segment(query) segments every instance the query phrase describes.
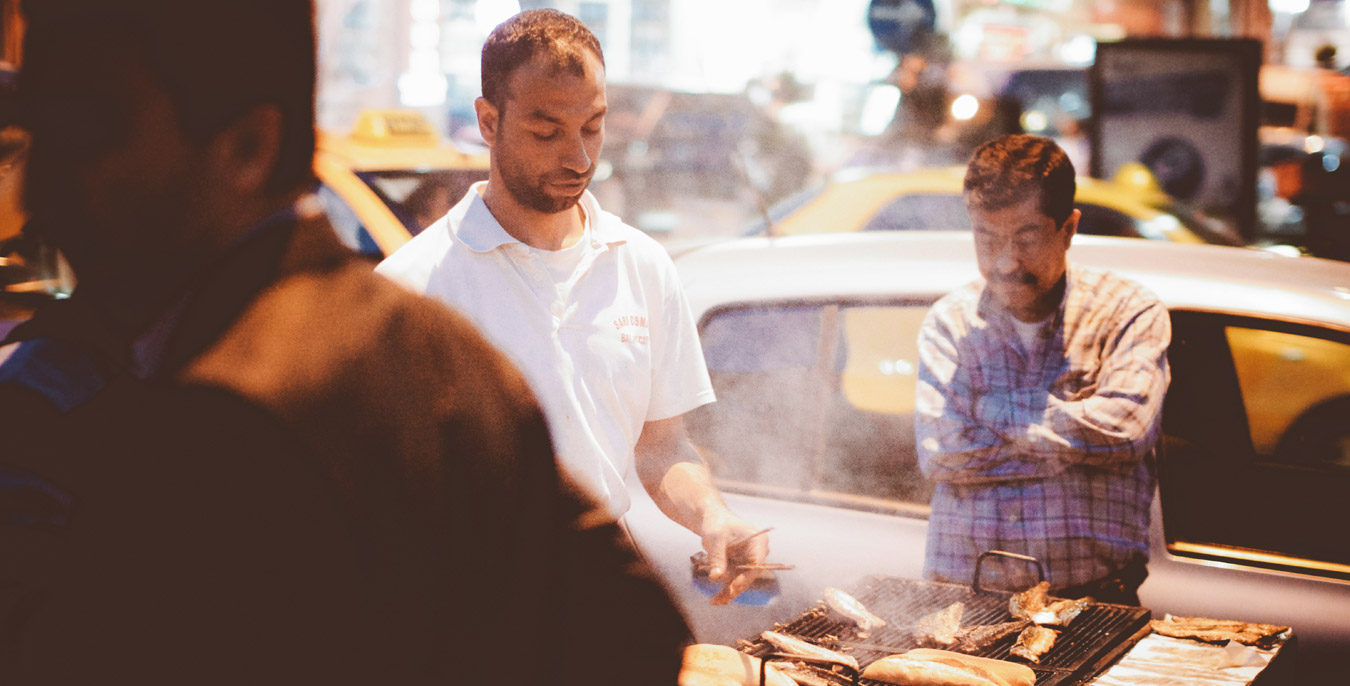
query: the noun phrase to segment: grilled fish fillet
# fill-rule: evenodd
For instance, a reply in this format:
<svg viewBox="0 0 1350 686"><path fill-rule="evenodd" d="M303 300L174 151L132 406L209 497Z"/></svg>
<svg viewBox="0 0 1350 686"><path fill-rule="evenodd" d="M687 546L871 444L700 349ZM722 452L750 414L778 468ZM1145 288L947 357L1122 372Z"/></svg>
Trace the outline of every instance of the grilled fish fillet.
<svg viewBox="0 0 1350 686"><path fill-rule="evenodd" d="M857 658L819 646L798 638L772 631L765 631L760 635L780 653L823 659L847 665L856 670L860 668Z"/></svg>
<svg viewBox="0 0 1350 686"><path fill-rule="evenodd" d="M886 625L886 621L867 610L858 600L841 590L828 586L824 591L827 604L836 611L855 622L861 632L869 632L873 629Z"/></svg>
<svg viewBox="0 0 1350 686"><path fill-rule="evenodd" d="M790 678L800 686L841 686L850 680L829 670L802 663L792 663L777 661L771 663L783 674Z"/></svg>
<svg viewBox="0 0 1350 686"><path fill-rule="evenodd" d="M1038 663L1041 657L1049 651L1053 645L1058 634L1055 630L1037 625L1032 625L1023 630L1014 645L1010 650L1010 654L1028 661Z"/></svg>
<svg viewBox="0 0 1350 686"><path fill-rule="evenodd" d="M1044 610L1049 603L1048 597L1049 582L1043 581L1028 590L1013 594L1009 600L1009 612L1013 617L1033 621L1036 613Z"/></svg>
<svg viewBox="0 0 1350 686"><path fill-rule="evenodd" d="M1224 643L1231 639L1244 644L1268 647L1277 642L1279 635L1289 630L1288 626L1250 623L1233 620L1219 620L1195 617L1176 617L1169 615L1162 620L1151 620L1151 628L1155 632L1169 637L1191 639L1213 643Z"/></svg>
<svg viewBox="0 0 1350 686"><path fill-rule="evenodd" d="M920 618L916 624L915 633L916 638L920 644L947 647L953 646L956 641L956 636L965 607L963 602L958 601L941 610Z"/></svg>
<svg viewBox="0 0 1350 686"><path fill-rule="evenodd" d="M1008 636L1020 632L1030 624L1030 620L1022 619L1017 619L1013 621L991 625L978 625L959 629L956 635L956 644L952 647L959 652L968 653L978 652L990 646Z"/></svg>
<svg viewBox="0 0 1350 686"><path fill-rule="evenodd" d="M1009 612L1015 618L1025 619L1039 625L1066 626L1093 602L1092 598L1064 599L1050 602L1048 582L1043 581L1030 589L1013 595L1009 600Z"/></svg>
<svg viewBox="0 0 1350 686"><path fill-rule="evenodd" d="M1086 597L1072 600L1067 599L1056 601L1047 606L1044 611L1036 613L1034 621L1039 624L1065 627L1093 602L1092 598Z"/></svg>

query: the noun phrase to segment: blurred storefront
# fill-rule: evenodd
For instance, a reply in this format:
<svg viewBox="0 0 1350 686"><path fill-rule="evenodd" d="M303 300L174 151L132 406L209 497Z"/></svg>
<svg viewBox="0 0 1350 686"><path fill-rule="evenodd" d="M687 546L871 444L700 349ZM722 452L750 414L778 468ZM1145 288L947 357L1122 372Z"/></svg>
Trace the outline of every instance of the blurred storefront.
<svg viewBox="0 0 1350 686"><path fill-rule="evenodd" d="M786 75L812 89L811 97L788 102L777 114L806 135L820 154L830 157L838 135L875 135L885 128L867 120L869 86L886 82L901 64L903 55L880 44L867 22L877 3L871 0L529 0L318 0L321 50L320 124L334 129L349 126L364 108L410 107L422 110L449 135L473 121L471 101L478 95L478 54L486 34L501 20L522 9L553 7L579 17L598 35L605 50L610 83L667 88L679 92L746 93L765 101L764 84ZM1271 0L905 0L895 7L903 13L920 4L936 15L933 30L945 43L941 59L971 64L1084 67L1092 62L1096 42L1131 37L1242 36L1259 38L1280 49L1310 40L1289 12L1304 2L1306 14L1326 15L1328 5L1342 6L1339 0ZM1267 54L1267 63L1282 63L1281 55ZM848 155L836 154L826 164L841 162Z"/></svg>
<svg viewBox="0 0 1350 686"><path fill-rule="evenodd" d="M472 105L480 90L478 64L482 42L495 24L522 9L551 7L577 16L595 32L605 50L609 83L626 93L611 110L611 141L595 187L616 210L653 232L735 233L769 205L845 167L861 165L914 166L959 162L974 143L1009 129L1028 130L1060 138L1085 169L1088 156L1082 130L1089 114L1084 74L1093 62L1097 43L1127 38L1250 37L1263 41L1265 64L1314 69L1316 50L1331 44L1344 63L1350 52L1344 0L892 0L516 0L317 0L320 24L320 126L347 129L366 108L404 108L420 110L446 135L464 147L479 144ZM868 20L878 3L913 22L916 6L932 14L931 40L908 42L903 50L887 49ZM633 177L642 174L706 175L716 173L715 183L662 183ZM1333 99L1318 95L1321 121L1339 121ZM710 118L730 122L707 134ZM705 135L678 131L680 127L705 127ZM1037 104L1007 111L1008 101ZM692 144L714 139L718 146Z"/></svg>

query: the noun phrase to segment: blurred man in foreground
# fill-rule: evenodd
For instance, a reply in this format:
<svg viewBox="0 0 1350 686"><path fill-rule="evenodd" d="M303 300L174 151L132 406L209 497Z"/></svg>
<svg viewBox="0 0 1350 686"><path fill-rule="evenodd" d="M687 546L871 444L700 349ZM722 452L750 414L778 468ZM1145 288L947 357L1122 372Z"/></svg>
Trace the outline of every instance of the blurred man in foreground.
<svg viewBox="0 0 1350 686"><path fill-rule="evenodd" d="M635 471L664 514L701 537L713 578L727 583L713 603L725 603L753 584L760 572L739 569L738 564L762 562L769 551L766 538L727 508L685 432L682 415L714 398L691 313L671 261L660 244L600 208L588 189L604 140L606 105L604 60L597 39L578 19L554 10L533 10L516 15L493 30L482 50L482 96L475 102L480 130L490 150L489 180L473 186L458 205L378 266L377 271L458 308L519 365L543 404L562 463L576 479L607 503L613 516L622 516L630 504L624 481Z"/></svg>
<svg viewBox="0 0 1350 686"><path fill-rule="evenodd" d="M1160 427L1162 401L1169 379L1166 354L1171 334L1167 310L1151 292L1111 273L1074 265L1066 257L1081 212L1073 208L1075 172L1065 153L1050 139L1019 134L998 138L976 149L967 169L963 194L973 225L980 280L941 298L929 313L919 333L920 365L916 407L916 435L921 469L938 484L932 500L925 572L931 579L970 584L978 555L995 549L1037 557L1055 594L1136 605L1149 549L1149 513L1156 480L1152 452ZM982 572L982 582L1019 590L1035 583L1034 571L1021 562L995 558Z"/></svg>
<svg viewBox="0 0 1350 686"><path fill-rule="evenodd" d="M51 242L66 253L81 283L70 300L38 312L0 353L0 402L24 414L25 425L4 428L25 438L0 458L0 497L5 499L0 559L21 561L7 568L0 614L0 680L6 683L587 683L674 682L686 629L668 598L622 541L617 526L559 476L541 414L521 376L455 313L391 285L340 245L310 196L315 66L313 10L310 0L41 0L29 3L21 93L23 115L33 134L27 201Z"/></svg>

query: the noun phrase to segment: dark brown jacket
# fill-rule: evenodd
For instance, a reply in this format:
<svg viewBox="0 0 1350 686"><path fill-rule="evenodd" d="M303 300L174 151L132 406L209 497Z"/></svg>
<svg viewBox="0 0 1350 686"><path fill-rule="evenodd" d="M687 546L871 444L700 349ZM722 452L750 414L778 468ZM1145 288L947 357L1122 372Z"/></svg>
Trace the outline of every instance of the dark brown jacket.
<svg viewBox="0 0 1350 686"><path fill-rule="evenodd" d="M61 484L75 499L55 582L25 625L20 661L36 682L134 679L138 683L602 684L673 683L687 630L668 597L607 518L560 477L538 406L519 373L459 316L431 300L405 293L340 246L325 222L308 219L263 232L203 276L180 305L158 374L147 383L110 371L107 387L62 419L71 443Z"/></svg>

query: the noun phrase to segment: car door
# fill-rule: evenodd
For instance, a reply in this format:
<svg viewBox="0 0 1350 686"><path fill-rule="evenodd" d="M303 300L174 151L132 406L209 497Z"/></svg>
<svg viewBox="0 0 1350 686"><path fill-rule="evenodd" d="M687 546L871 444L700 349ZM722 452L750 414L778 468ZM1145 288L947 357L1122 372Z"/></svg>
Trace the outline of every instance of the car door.
<svg viewBox="0 0 1350 686"><path fill-rule="evenodd" d="M1152 576L1142 592L1143 601L1156 610L1293 625L1305 663L1313 665L1350 645L1350 537L1344 532L1345 502L1350 496L1350 332L1304 323L1213 312L1173 311L1173 341L1168 354L1173 375L1164 410L1164 437L1159 463L1160 506L1166 550L1150 564Z"/></svg>
<svg viewBox="0 0 1350 686"><path fill-rule="evenodd" d="M1188 555L1350 580L1350 536L1326 534L1325 524L1344 520L1344 499L1350 496L1350 334L1307 325L1220 314L1182 311L1174 313L1174 339L1169 354L1174 374L1164 415L1165 459L1161 464L1160 485L1169 546Z"/></svg>

